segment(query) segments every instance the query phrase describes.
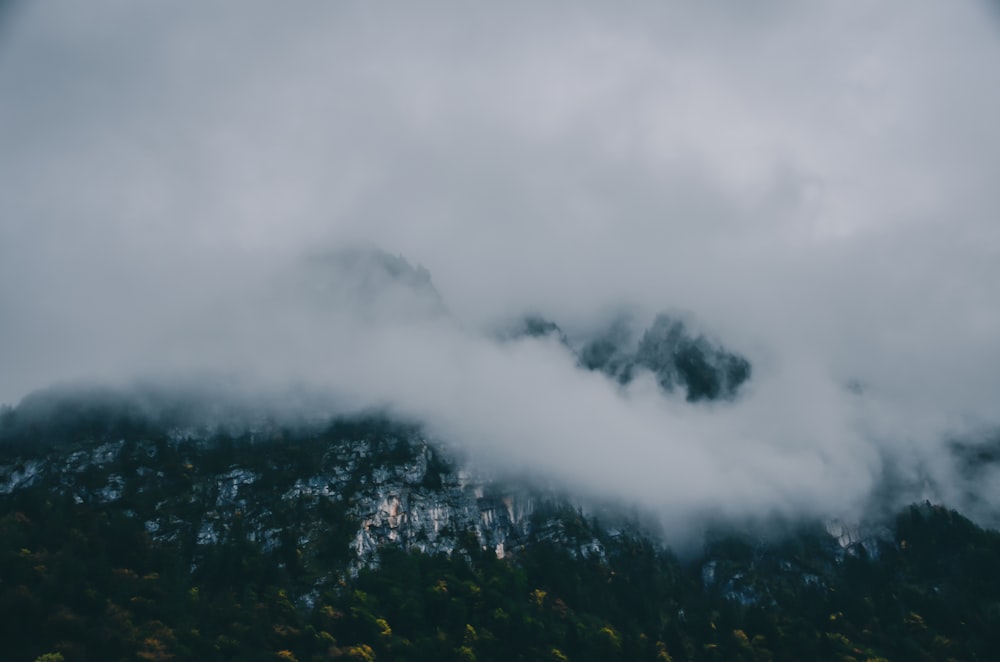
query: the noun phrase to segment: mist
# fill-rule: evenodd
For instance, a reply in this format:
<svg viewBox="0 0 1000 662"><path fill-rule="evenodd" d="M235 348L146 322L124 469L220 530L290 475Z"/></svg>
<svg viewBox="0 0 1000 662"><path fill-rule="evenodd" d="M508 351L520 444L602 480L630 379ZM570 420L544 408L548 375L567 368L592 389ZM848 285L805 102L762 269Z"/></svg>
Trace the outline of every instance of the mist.
<svg viewBox="0 0 1000 662"><path fill-rule="evenodd" d="M335 412L378 407L424 423L430 433L487 464L540 473L592 492L640 502L677 530L706 515L860 517L890 482L897 501L932 498L992 525L1000 500L989 468L972 471L955 458L955 441L975 449L996 440L1000 386L1000 190L993 181L1000 170L1000 21L986 2L791 3L638 3L611 11L595 4L431 4L420 7L310 2L280 8L267 3L200 2L169 6L109 0L80 7L71 2L22 3L3 14L0 35L0 401L14 404L33 391L59 382L208 381L235 384L246 397L308 392ZM688 403L644 373L626 385L580 366L575 350L624 314L641 330L667 310L752 363L753 375L732 401ZM558 323L568 339L507 335L528 314Z"/></svg>

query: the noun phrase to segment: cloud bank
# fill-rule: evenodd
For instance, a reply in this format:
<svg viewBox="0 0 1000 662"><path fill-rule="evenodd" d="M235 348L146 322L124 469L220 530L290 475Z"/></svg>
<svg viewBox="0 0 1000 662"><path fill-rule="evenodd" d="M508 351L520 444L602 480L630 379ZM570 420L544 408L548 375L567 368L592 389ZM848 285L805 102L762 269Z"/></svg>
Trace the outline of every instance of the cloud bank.
<svg viewBox="0 0 1000 662"><path fill-rule="evenodd" d="M3 15L0 60L0 401L9 402L57 381L225 375L248 388L321 390L343 407L385 406L427 422L434 434L509 467L527 466L599 492L640 500L676 523L703 514L856 514L891 473L909 498L941 498L986 520L1000 502L987 470L969 473L954 461L950 443L984 444L1000 422L1000 221L1000 131L1000 19L987 3L878 2L850 8L840 3L636 3L611 11L595 3L505 3L375 7L361 3L188 3L183 6L108 0L94 4L21 3ZM557 321L573 342L584 342L624 312L646 325L662 310L680 311L753 364L753 377L732 403L690 403L664 395L651 377L622 385L580 367L572 353L553 337L503 339L500 331L530 313ZM428 269L402 282L365 261L371 245Z"/></svg>

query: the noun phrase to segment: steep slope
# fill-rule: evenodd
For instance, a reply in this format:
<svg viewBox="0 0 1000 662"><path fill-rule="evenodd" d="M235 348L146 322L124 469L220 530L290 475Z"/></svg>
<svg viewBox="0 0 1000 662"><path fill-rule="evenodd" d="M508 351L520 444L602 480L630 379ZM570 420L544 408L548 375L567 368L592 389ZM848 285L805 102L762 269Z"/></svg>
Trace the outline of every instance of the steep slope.
<svg viewBox="0 0 1000 662"><path fill-rule="evenodd" d="M238 433L179 428L123 434L119 418L75 411L82 428L58 422L49 445L0 445L0 632L12 660L57 653L67 659L596 659L988 659L1000 641L994 626L1000 594L995 568L1000 561L1000 534L981 530L957 514L925 504L880 524L786 522L784 531L716 529L698 553L679 561L640 522L549 490L492 479L458 464L414 427L374 417L292 429L259 422Z"/></svg>
<svg viewBox="0 0 1000 662"><path fill-rule="evenodd" d="M688 402L707 400L733 400L740 388L752 375L751 365L747 359L726 349L701 334L692 334L683 320L667 314L659 314L637 341L626 320L620 318L603 333L583 346L580 352L580 364L588 369L604 372L624 384L630 382L639 370L649 370L665 392L683 391Z"/></svg>

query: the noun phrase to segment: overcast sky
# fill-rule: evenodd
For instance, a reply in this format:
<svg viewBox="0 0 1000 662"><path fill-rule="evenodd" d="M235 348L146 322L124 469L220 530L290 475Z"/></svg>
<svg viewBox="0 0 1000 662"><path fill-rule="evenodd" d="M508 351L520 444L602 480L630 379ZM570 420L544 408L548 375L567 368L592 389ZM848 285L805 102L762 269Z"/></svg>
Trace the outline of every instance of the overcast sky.
<svg viewBox="0 0 1000 662"><path fill-rule="evenodd" d="M273 390L292 383L329 390L359 406L384 403L426 421L438 435L513 466L529 465L606 493L640 499L679 521L692 513L853 512L890 467L935 498L960 502L963 487L946 459L944 440L997 428L1000 419L1000 14L987 2L720 2L549 3L179 2L11 2L0 14L0 402L15 403L32 390L65 380L120 382L136 377L228 374ZM682 311L755 365L753 379L737 403L709 406L673 401L642 380L624 391L599 375L583 372L556 341L496 342L495 329L526 312L542 313L581 337L626 308L648 318L660 310ZM315 272L314 256L358 245L377 247L427 268L446 308L399 305L408 291L359 295L315 284L351 280L344 273ZM990 508L1000 507L1000 487L973 486Z"/></svg>

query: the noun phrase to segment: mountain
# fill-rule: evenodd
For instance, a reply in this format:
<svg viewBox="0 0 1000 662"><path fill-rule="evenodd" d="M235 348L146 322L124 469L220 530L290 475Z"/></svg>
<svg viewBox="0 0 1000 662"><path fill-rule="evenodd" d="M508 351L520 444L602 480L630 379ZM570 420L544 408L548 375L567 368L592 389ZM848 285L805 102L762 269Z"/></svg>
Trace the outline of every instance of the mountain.
<svg viewBox="0 0 1000 662"><path fill-rule="evenodd" d="M639 337L631 318L617 317L603 330L582 342L574 343L557 323L540 315L526 315L508 336L513 339L553 337L576 356L578 365L586 370L601 372L623 385L630 383L643 371L651 372L665 395L681 391L688 402L711 401L730 401L736 398L741 387L752 377L752 366L748 359L727 349L702 333L693 333L685 320L675 315L660 312Z"/></svg>
<svg viewBox="0 0 1000 662"><path fill-rule="evenodd" d="M742 385L751 378L752 371L751 364L746 358L731 352L702 334L693 335L683 320L662 312L636 341L626 319L618 319L603 333L586 344L580 352L580 363L588 369L602 371L625 385L634 378L638 370L645 369L652 373L663 390L669 393L682 388L688 402L707 400L733 400Z"/></svg>
<svg viewBox="0 0 1000 662"><path fill-rule="evenodd" d="M375 415L291 425L260 416L235 424L200 424L176 406L167 415L107 393L90 400L64 393L31 399L0 416L0 627L6 660L85 660L562 659L586 660L785 659L990 659L1000 643L996 622L1000 611L1000 534L979 528L956 513L927 504L911 507L884 521L854 524L841 521L727 524L710 529L701 547L679 558L646 517L614 506L579 499L557 489L495 476L467 464L414 425Z"/></svg>
<svg viewBox="0 0 1000 662"><path fill-rule="evenodd" d="M282 296L293 298L305 295L320 307L349 309L358 315L383 321L438 316L447 312L443 299L433 284L430 272L424 267L411 265L404 257L368 247L341 250L313 255L298 265L290 287Z"/></svg>

